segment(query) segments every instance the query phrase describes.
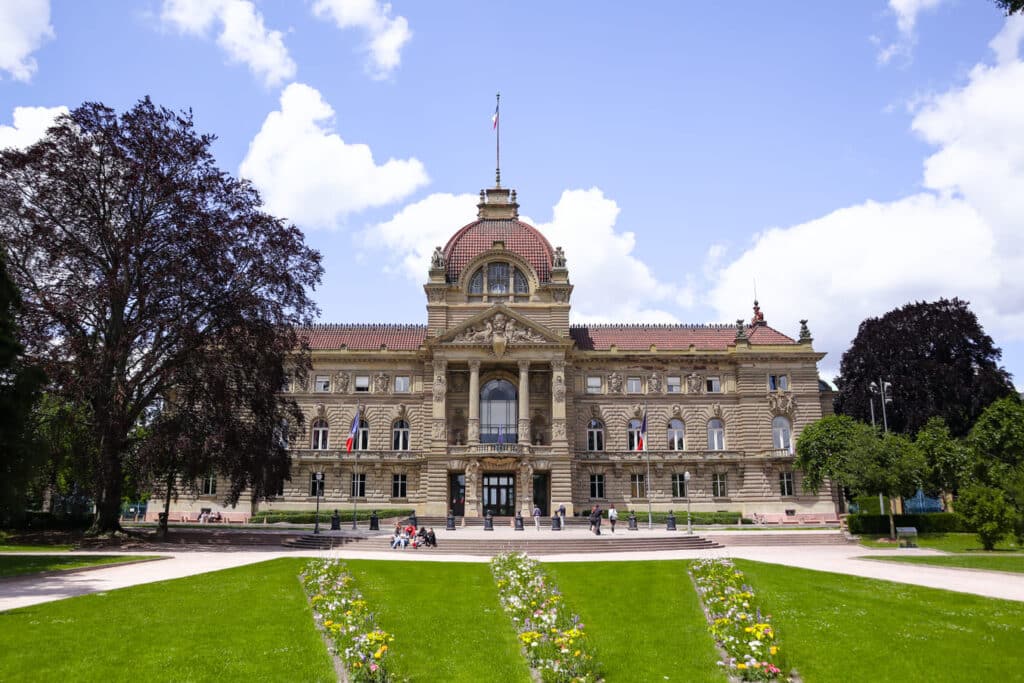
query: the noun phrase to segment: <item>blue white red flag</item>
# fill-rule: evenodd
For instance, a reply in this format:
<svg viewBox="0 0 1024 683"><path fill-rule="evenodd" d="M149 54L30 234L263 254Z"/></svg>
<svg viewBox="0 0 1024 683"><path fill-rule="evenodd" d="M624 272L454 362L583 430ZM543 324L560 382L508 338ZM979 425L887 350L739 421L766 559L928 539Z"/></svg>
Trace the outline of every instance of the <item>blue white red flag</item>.
<svg viewBox="0 0 1024 683"><path fill-rule="evenodd" d="M351 452L357 435L360 421L360 411L358 407L352 423L349 435L346 442L346 446L347 452Z"/></svg>
<svg viewBox="0 0 1024 683"><path fill-rule="evenodd" d="M636 441L636 450L641 451L647 449L645 448L647 429L647 414L645 410L639 432L638 433Z"/></svg>
<svg viewBox="0 0 1024 683"><path fill-rule="evenodd" d="M492 116L492 130L497 128L499 119L499 106L501 105L497 105L494 113Z"/></svg>

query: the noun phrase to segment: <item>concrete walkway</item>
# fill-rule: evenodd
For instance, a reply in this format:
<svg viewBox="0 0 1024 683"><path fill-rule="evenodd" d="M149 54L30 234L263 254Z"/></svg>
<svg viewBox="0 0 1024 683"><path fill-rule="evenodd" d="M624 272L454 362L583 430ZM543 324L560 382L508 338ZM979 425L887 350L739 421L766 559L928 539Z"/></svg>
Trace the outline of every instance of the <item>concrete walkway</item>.
<svg viewBox="0 0 1024 683"><path fill-rule="evenodd" d="M543 557L543 561L622 561L690 559L706 557L732 557L885 580L1024 602L1024 574L946 568L915 564L893 563L856 559L862 557L942 555L938 552L924 549L878 550L852 545L803 545L799 546L743 546L711 550L609 553L578 553ZM173 579L245 565L281 557L328 557L406 561L487 562L488 557L432 554L429 550L359 551L356 543L330 551L288 551L268 548L226 549L215 552L185 551L144 553L169 558L160 561L43 576L0 579L0 611L141 584ZM468 528L450 532L435 528L440 546L449 538L485 538L495 542L507 538L551 537L552 532L532 530L517 532L506 528L490 531ZM628 532L630 536L676 535L680 532L644 529L637 532ZM562 538L591 537L587 529L569 529L559 533ZM143 554L136 550L129 552L100 551L99 555ZM620 528L615 536L628 533ZM99 554L77 552L60 554Z"/></svg>

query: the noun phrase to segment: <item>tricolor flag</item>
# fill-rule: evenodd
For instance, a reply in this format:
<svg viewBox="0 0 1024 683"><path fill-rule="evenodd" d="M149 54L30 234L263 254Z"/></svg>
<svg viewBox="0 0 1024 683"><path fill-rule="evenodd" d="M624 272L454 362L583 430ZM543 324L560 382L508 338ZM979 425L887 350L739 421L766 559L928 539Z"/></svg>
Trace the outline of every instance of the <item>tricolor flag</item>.
<svg viewBox="0 0 1024 683"><path fill-rule="evenodd" d="M495 111L492 117L492 129L497 129L498 125L499 117L499 106L501 105L496 105Z"/></svg>
<svg viewBox="0 0 1024 683"><path fill-rule="evenodd" d="M357 408L346 443L347 452L351 452L358 432L360 421L360 410Z"/></svg>
<svg viewBox="0 0 1024 683"><path fill-rule="evenodd" d="M637 435L636 444L636 450L641 451L646 450L645 446L647 429L647 414L645 410L639 431Z"/></svg>

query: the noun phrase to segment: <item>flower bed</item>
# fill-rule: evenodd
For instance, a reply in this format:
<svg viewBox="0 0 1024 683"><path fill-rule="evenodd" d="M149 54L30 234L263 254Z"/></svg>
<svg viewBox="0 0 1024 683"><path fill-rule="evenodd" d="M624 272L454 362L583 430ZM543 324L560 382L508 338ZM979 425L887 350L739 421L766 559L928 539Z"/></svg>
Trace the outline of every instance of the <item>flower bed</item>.
<svg viewBox="0 0 1024 683"><path fill-rule="evenodd" d="M729 559L707 559L693 563L690 570L708 615L710 631L727 656L720 664L729 668L730 673L744 680L770 680L783 678L775 632L770 623L770 615L763 615L755 600L755 595L750 586L744 583L744 576Z"/></svg>
<svg viewBox="0 0 1024 683"><path fill-rule="evenodd" d="M333 643L351 681L368 681L378 683L390 680L389 666L389 644L394 638L376 624L375 617L355 585L343 562L336 560L315 560L308 563L301 576L302 583L311 603L315 619Z"/></svg>
<svg viewBox="0 0 1024 683"><path fill-rule="evenodd" d="M559 682L601 682L600 664L596 661L582 624L565 606L561 595L537 563L522 553L497 555L492 561L491 569L497 584L500 602L513 621L530 665L544 681Z"/></svg>

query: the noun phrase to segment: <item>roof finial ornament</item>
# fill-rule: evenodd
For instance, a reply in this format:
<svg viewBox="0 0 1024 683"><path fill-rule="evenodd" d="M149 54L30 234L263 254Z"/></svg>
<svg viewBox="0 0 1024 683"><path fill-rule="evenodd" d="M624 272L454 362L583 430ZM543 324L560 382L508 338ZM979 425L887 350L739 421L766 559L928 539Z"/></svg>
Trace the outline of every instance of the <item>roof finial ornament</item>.
<svg viewBox="0 0 1024 683"><path fill-rule="evenodd" d="M807 319L799 320L800 324L799 340L801 343L806 342L811 343L813 340L807 324L808 320Z"/></svg>
<svg viewBox="0 0 1024 683"><path fill-rule="evenodd" d="M760 308L759 304L757 299L755 297L753 305L753 314L751 322L751 326L765 325L764 315Z"/></svg>

